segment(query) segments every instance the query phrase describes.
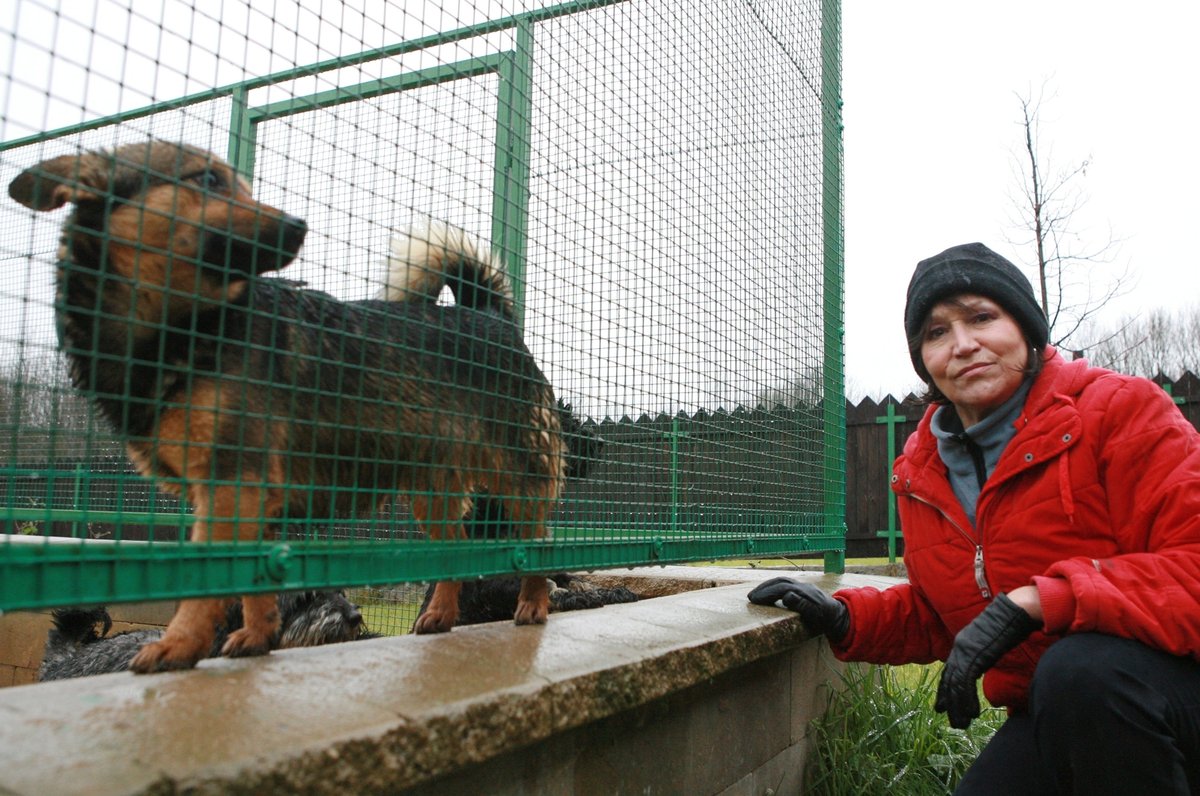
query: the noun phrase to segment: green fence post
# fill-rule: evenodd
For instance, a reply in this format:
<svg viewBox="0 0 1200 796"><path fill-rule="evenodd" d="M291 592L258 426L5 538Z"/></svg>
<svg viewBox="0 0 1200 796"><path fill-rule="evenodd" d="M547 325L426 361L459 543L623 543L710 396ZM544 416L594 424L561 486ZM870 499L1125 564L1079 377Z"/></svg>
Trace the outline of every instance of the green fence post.
<svg viewBox="0 0 1200 796"><path fill-rule="evenodd" d="M672 419L672 429L670 433L671 483L671 532L672 538L677 538L680 530L680 514L679 510L680 502L679 496L680 456L680 439L688 435L680 429L679 417L675 415Z"/></svg>
<svg viewBox="0 0 1200 796"><path fill-rule="evenodd" d="M228 160L237 172L249 182L253 182L255 164L257 129L255 122L250 115L248 102L249 90L244 84L233 88L231 95L232 102L228 153Z"/></svg>
<svg viewBox="0 0 1200 796"><path fill-rule="evenodd" d="M887 441L888 505L888 525L886 530L876 531L877 537L886 537L888 541L888 555L890 564L896 561L896 543L899 533L896 524L896 497L890 488L891 463L896 459L895 442L895 430L897 425L907 420L906 416L895 414L895 404L889 401L886 415L875 417L875 423L887 423Z"/></svg>
<svg viewBox="0 0 1200 796"><path fill-rule="evenodd" d="M501 64L497 117L496 144L493 187L492 242L507 266L511 281L518 326L524 327L530 156L530 143L532 119L532 25L527 19L516 24L516 50Z"/></svg>
<svg viewBox="0 0 1200 796"><path fill-rule="evenodd" d="M1173 402L1177 405L1182 405L1186 403L1186 399L1181 397L1175 397L1173 394L1173 385L1168 382L1161 385L1165 392L1172 397Z"/></svg>
<svg viewBox="0 0 1200 796"><path fill-rule="evenodd" d="M824 451L823 455L825 532L842 534L842 550L825 553L824 567L827 572L843 572L845 565L845 410L843 362L843 269L842 156L840 0L823 0L821 22L822 79L821 87L822 127L823 289L823 423Z"/></svg>

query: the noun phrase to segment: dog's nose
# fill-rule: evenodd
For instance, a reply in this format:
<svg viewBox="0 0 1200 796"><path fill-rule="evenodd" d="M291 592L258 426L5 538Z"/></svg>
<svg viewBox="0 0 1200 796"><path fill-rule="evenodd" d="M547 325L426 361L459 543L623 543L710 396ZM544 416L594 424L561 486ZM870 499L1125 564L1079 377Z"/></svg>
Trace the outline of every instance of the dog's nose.
<svg viewBox="0 0 1200 796"><path fill-rule="evenodd" d="M304 219L285 213L281 220L282 232L282 247L285 251L294 252L298 251L303 242L308 230L307 224Z"/></svg>
<svg viewBox="0 0 1200 796"><path fill-rule="evenodd" d="M306 221L302 218L294 216L286 213L281 221L288 234L294 234L302 237L307 233L308 229Z"/></svg>

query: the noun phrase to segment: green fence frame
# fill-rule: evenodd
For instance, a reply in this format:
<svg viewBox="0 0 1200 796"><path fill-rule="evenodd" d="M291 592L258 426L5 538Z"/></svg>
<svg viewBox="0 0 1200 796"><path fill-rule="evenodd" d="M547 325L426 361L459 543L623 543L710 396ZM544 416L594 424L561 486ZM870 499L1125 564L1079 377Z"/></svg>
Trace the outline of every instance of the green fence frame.
<svg viewBox="0 0 1200 796"><path fill-rule="evenodd" d="M710 512L701 520L681 516L676 498L670 527L648 536L644 530L603 529L602 538L589 539L587 529L573 529L561 540L413 541L390 542L267 541L206 544L85 540L14 533L21 523L100 520L119 516L123 522L187 528L192 523L187 513L132 514L83 510L23 509L7 501L0 509L0 565L0 612L71 604L110 603L500 575L633 566L740 557L762 558L792 554L824 554L825 571L842 572L845 553L845 421L842 344L843 300L842 132L840 86L840 0L822 0L823 298L823 513L816 515ZM519 316L523 318L532 103L533 25L548 19L598 9L625 0L574 0L558 5L273 74L0 144L2 152L226 97L233 99L228 158L243 175L253 176L258 123L390 93L491 73L500 77L493 186L492 243L510 269ZM510 29L516 30L515 49L262 106L249 106L248 95L254 89ZM464 546L470 546L469 569L462 564ZM688 536L703 525L703 540Z"/></svg>
<svg viewBox="0 0 1200 796"><path fill-rule="evenodd" d="M822 186L824 266L823 289L823 397L825 500L825 526L827 530L840 529L842 536L841 549L825 553L825 567L827 571L842 573L845 565L845 477L846 421L844 398L844 257L842 108L841 89L841 27L840 0L823 0L821 22L822 81L821 85L823 173Z"/></svg>

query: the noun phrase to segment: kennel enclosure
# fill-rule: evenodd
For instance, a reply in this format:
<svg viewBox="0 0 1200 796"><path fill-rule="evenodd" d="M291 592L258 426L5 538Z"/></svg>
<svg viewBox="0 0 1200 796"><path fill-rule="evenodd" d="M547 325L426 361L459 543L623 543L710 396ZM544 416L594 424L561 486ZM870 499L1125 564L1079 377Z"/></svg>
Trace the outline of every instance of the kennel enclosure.
<svg viewBox="0 0 1200 796"><path fill-rule="evenodd" d="M306 219L310 233L298 260L277 275L349 301L370 297L383 283L389 238L411 220L438 219L460 226L493 248L509 270L525 342L588 437L602 440L583 479L569 479L545 541L510 535L450 542L426 539L398 498L370 517L288 516L270 537L231 544L185 544L191 520L186 506L131 470L122 446L66 376L55 326L54 251L65 211L44 216L7 201L0 211L0 251L10 275L0 290L0 610L616 567L698 560L816 554L838 571L844 549L844 409L842 382L842 249L839 13L836 1L685 3L637 0L464 4L276 4L270 17L248 3L225 3L218 19L198 3L95 0L66 8L41 0L20 0L2 25L10 70L0 81L0 173L6 182L41 159L153 138L189 142L229 159L251 183L256 198Z"/></svg>

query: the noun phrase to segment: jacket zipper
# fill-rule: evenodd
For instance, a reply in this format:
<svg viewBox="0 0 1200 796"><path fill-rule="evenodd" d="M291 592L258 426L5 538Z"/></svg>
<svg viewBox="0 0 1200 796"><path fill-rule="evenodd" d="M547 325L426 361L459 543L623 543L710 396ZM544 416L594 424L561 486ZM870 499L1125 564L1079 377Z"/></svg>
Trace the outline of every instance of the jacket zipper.
<svg viewBox="0 0 1200 796"><path fill-rule="evenodd" d="M976 543L976 549L974 563L974 572L976 582L984 599L991 599L991 594L990 587L987 581L984 564L984 553L982 544Z"/></svg>
<svg viewBox="0 0 1200 796"><path fill-rule="evenodd" d="M984 551L981 541L975 538L960 526L944 511L939 507L912 492L906 494L911 498L929 506L942 515L948 523L964 537L975 548L974 565L974 577L982 597L989 600L993 597L986 577Z"/></svg>

